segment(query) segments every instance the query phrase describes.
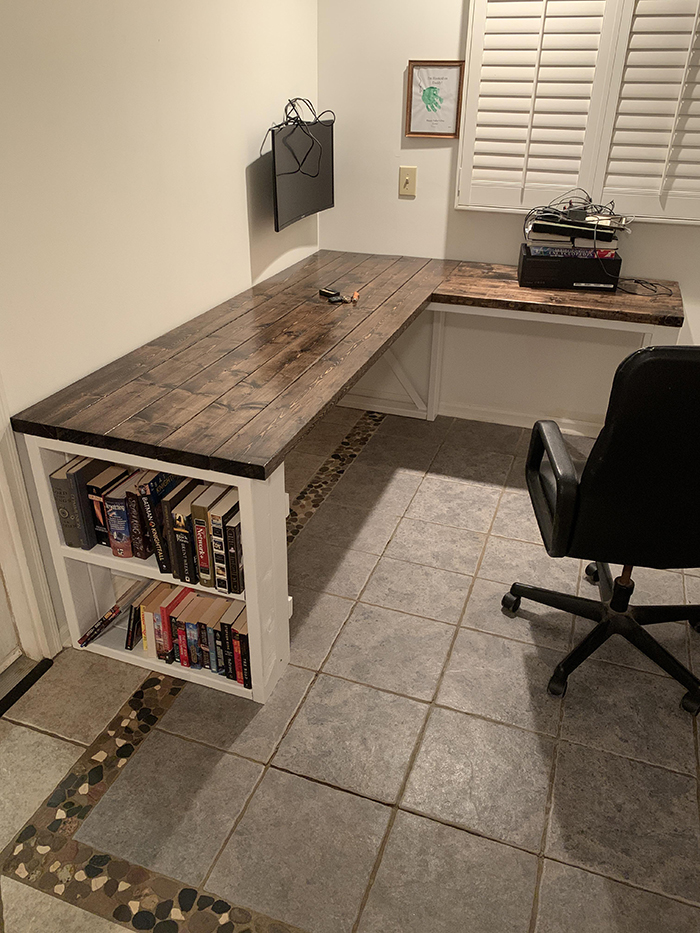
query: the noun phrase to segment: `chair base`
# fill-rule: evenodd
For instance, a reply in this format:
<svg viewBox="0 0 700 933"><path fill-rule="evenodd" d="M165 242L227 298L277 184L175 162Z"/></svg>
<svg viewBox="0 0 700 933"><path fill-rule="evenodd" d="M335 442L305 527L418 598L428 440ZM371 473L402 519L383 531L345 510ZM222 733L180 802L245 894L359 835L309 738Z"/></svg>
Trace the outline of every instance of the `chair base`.
<svg viewBox="0 0 700 933"><path fill-rule="evenodd" d="M586 577L599 585L601 600L594 600L565 594L516 582L504 596L502 602L503 608L511 612L517 612L522 597L582 617L598 623L556 667L548 685L550 695L561 697L565 694L569 675L614 634L621 635L688 690L681 702L682 708L694 715L700 711L700 680L695 676L645 630L646 626L666 622L687 620L695 631L700 632L700 606L628 606L634 583L627 586L612 580L609 565L595 562L586 568Z"/></svg>

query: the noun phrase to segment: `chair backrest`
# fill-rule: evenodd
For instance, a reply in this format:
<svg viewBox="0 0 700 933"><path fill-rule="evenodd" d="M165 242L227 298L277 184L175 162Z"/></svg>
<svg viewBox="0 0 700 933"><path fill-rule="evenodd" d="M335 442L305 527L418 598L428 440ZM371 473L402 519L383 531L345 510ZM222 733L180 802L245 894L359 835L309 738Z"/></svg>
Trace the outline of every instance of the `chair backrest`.
<svg viewBox="0 0 700 933"><path fill-rule="evenodd" d="M696 347L650 347L636 351L620 363L613 382L605 423L592 449L581 477L570 555L609 562L660 568L700 567L700 346Z"/></svg>

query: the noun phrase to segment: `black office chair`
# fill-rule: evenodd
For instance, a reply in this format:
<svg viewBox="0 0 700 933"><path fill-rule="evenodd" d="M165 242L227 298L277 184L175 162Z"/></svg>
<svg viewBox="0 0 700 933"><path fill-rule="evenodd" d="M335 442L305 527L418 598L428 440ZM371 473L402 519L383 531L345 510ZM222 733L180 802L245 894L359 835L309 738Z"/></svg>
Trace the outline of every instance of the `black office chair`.
<svg viewBox="0 0 700 933"><path fill-rule="evenodd" d="M614 378L605 423L582 469L577 471L556 422L538 421L533 428L526 466L527 485L546 550L553 557L573 557L596 561L586 566L586 576L600 588L600 600L572 596L516 582L502 599L503 608L516 613L523 597L599 623L556 667L547 689L553 696L565 695L568 676L614 633L624 637L687 689L680 705L694 715L700 710L700 681L645 630L648 625L686 620L700 633L700 606L629 606L634 586L631 576L634 565L662 569L700 566L700 347L649 347L634 352L621 363ZM624 565L621 576L613 581L609 563Z"/></svg>

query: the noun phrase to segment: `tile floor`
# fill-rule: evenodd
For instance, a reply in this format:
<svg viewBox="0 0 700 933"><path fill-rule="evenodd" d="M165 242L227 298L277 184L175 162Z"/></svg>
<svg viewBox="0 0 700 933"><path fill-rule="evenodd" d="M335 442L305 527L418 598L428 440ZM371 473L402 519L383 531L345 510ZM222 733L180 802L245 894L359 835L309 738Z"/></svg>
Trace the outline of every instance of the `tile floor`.
<svg viewBox="0 0 700 933"><path fill-rule="evenodd" d="M76 839L312 933L680 933L700 930L700 833L696 723L678 707L683 690L624 643L611 642L573 676L563 702L546 695L550 670L589 623L531 604L512 619L500 611L500 596L515 579L582 593L590 592L578 560L550 560L542 547L521 474L527 436L521 429L440 418L433 424L388 416L290 548L292 664L264 708L189 683L78 831ZM5 845L143 678L143 671L67 650L50 671L0 722L0 839ZM6 933L105 931L114 925L5 877L2 881ZM288 488L297 493L360 415L337 408L289 457ZM636 601L700 600L700 569L684 572L636 571ZM700 672L700 638L678 622L654 630L663 643Z"/></svg>

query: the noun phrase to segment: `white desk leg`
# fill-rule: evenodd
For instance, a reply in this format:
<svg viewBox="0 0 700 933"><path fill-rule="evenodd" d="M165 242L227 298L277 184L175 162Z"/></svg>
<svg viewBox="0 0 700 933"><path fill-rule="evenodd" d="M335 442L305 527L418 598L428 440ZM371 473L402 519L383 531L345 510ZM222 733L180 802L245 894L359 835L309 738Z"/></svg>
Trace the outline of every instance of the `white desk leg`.
<svg viewBox="0 0 700 933"><path fill-rule="evenodd" d="M445 324L446 314L444 310L433 310L430 369L427 408L427 420L431 421L435 420L439 408L441 379L444 349Z"/></svg>
<svg viewBox="0 0 700 933"><path fill-rule="evenodd" d="M284 467L282 464L266 481L236 478L240 500L242 544L244 556L246 605L248 614L253 700L265 703L289 661L289 607L287 583L287 562L286 529L287 499L284 487Z"/></svg>
<svg viewBox="0 0 700 933"><path fill-rule="evenodd" d="M668 345L677 345L678 339L680 332L680 328L675 327L655 326L642 333L642 347Z"/></svg>

